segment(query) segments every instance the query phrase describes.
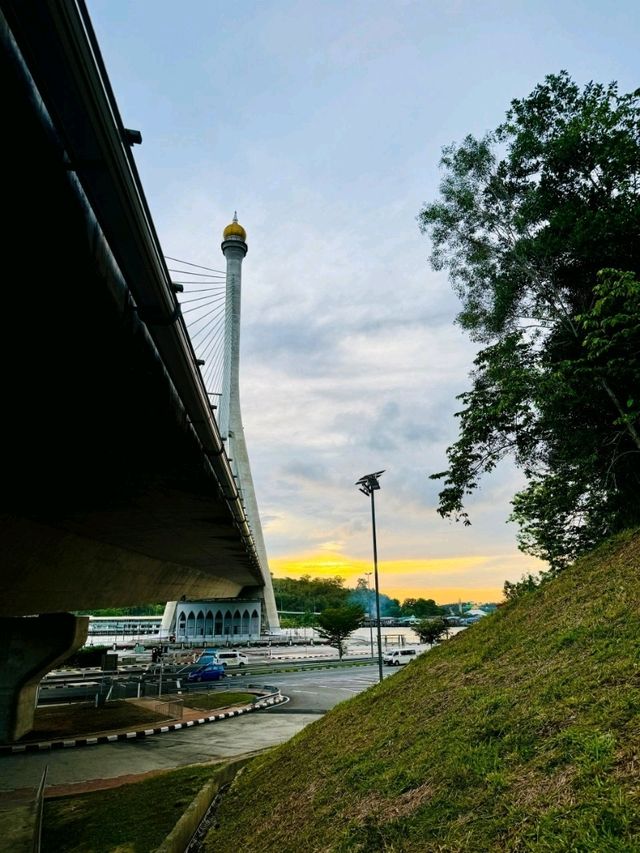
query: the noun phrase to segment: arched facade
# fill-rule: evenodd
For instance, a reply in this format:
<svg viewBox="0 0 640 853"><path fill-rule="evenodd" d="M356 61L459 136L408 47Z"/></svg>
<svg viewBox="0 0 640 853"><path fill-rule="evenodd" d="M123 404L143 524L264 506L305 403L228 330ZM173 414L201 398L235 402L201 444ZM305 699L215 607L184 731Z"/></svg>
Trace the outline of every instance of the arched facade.
<svg viewBox="0 0 640 853"><path fill-rule="evenodd" d="M243 642L259 638L261 630L260 601L179 601L176 606L174 631L177 641L196 642L223 641Z"/></svg>

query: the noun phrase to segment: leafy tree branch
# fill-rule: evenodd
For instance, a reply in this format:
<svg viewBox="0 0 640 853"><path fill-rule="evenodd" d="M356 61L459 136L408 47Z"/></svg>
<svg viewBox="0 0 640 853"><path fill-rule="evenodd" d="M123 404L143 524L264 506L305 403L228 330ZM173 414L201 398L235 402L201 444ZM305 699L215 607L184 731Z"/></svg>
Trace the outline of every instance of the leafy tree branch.
<svg viewBox="0 0 640 853"><path fill-rule="evenodd" d="M469 524L467 502L482 477L509 455L524 472L528 484L514 499L513 517L520 525L520 546L560 569L601 537L640 520L640 180L640 90L621 95L616 84L589 83L581 89L565 72L548 76L528 97L513 101L504 122L480 140L468 135L461 145L445 148L441 162L444 172L439 199L425 205L419 215L420 228L432 238L431 266L447 271L462 304L457 320L482 347L474 361L471 389L460 395L459 438L447 451L448 468L432 477L443 480L438 512Z"/></svg>

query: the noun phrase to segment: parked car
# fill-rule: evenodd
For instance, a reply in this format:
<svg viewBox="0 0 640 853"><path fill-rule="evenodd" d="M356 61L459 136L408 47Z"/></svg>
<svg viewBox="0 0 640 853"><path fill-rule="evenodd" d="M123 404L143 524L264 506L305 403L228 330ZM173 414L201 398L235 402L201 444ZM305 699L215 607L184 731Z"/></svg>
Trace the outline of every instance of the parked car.
<svg viewBox="0 0 640 853"><path fill-rule="evenodd" d="M417 657L418 651L412 648L403 648L401 649L397 649L387 652L383 655L383 662L387 665L398 666L406 664Z"/></svg>
<svg viewBox="0 0 640 853"><path fill-rule="evenodd" d="M221 650L216 653L216 661L226 667L238 667L242 668L248 665L249 659L247 655L236 650L229 650L221 651Z"/></svg>
<svg viewBox="0 0 640 853"><path fill-rule="evenodd" d="M208 663L187 674L187 681L193 683L216 681L223 679L225 676L225 667L223 664L215 663Z"/></svg>

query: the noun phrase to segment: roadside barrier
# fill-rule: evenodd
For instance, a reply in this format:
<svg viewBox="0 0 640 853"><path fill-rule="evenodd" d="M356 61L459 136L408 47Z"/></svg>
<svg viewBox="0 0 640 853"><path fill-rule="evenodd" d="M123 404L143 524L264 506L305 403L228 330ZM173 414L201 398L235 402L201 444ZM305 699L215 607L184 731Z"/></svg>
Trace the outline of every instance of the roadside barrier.
<svg viewBox="0 0 640 853"><path fill-rule="evenodd" d="M192 720L164 725L146 729L96 736L31 743L17 744L0 746L0 755L9 755L19 753L41 752L45 751L143 739L151 736L180 730L206 724L219 722L251 712L269 708L281 703L288 702L288 698L282 695L279 688L265 686L261 688L270 691L259 696L258 700L244 706ZM256 685L253 689L259 689Z"/></svg>
<svg viewBox="0 0 640 853"><path fill-rule="evenodd" d="M48 765L45 765L35 799L35 823L33 837L33 853L40 853L41 847L42 828L43 820L44 795L48 770Z"/></svg>

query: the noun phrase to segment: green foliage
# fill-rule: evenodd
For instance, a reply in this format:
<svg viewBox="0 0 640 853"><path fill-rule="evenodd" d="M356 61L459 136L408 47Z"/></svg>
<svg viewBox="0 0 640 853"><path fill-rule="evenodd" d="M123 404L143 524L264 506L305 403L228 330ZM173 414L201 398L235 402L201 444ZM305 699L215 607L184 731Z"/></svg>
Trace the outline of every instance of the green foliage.
<svg viewBox="0 0 640 853"><path fill-rule="evenodd" d="M159 604L144 604L128 607L99 609L76 611L76 615L85 615L111 617L114 616L145 616L162 615L166 606L163 602Z"/></svg>
<svg viewBox="0 0 640 853"><path fill-rule="evenodd" d="M616 425L625 426L637 440L637 434L634 430L640 416L640 391L636 383L640 368L640 283L633 273L605 268L598 273L598 283L594 289L595 302L589 311L576 317L579 328L584 333L583 342L584 355L580 362L587 379L599 379L609 394L608 385L616 383L629 389L629 394L618 403L619 418L615 421Z"/></svg>
<svg viewBox="0 0 640 853"><path fill-rule="evenodd" d="M330 645L338 649L339 658L342 659L344 648L344 641L362 624L365 613L359 605L348 605L340 608L328 608L318 617L316 630L320 637L327 640Z"/></svg>
<svg viewBox="0 0 640 853"><path fill-rule="evenodd" d="M389 598L383 611L381 615L393 617L398 617L404 615L401 605L399 600L395 598Z"/></svg>
<svg viewBox="0 0 640 853"><path fill-rule="evenodd" d="M437 618L435 619L423 619L413 628L419 637L421 642L432 645L438 641L444 635L449 631L447 625L443 619Z"/></svg>
<svg viewBox="0 0 640 853"><path fill-rule="evenodd" d="M368 585L368 580L365 576L357 580L356 587L350 594L348 599L348 603L353 604L357 604L364 610L366 614L375 618L376 609L375 600L375 590ZM381 616L398 616L402 615L402 611L400 603L397 599L393 599L381 592L379 594L379 603Z"/></svg>
<svg viewBox="0 0 640 853"><path fill-rule="evenodd" d="M481 140L468 136L461 145L446 148L441 162L446 171L438 201L425 205L419 216L421 228L432 236L434 269L447 269L463 305L457 321L483 346L474 363L471 389L460 396L459 439L448 451L448 469L432 476L444 480L438 512L469 524L465 503L483 475L509 454L524 472L528 485L515 497L513 517L520 525L520 547L560 569L606 535L640 521L640 286L637 281L640 268L640 91L621 95L616 85L587 84L582 90L563 72L550 76L526 98L513 101L504 123Z"/></svg>
<svg viewBox="0 0 640 853"><path fill-rule="evenodd" d="M425 618L431 616L437 616L445 614L445 609L436 604L433 599L425 599L421 598L408 598L403 601L401 611L401 616L414 616L418 618Z"/></svg>
<svg viewBox="0 0 640 853"><path fill-rule="evenodd" d="M278 610L287 611L298 611L302 613L320 612L329 607L340 607L346 604L351 591L344 586L344 581L343 577L323 578L313 578L309 575L304 575L299 578L272 578L274 593Z"/></svg>
<svg viewBox="0 0 640 853"><path fill-rule="evenodd" d="M469 629L420 656L412 665L337 707L283 745L252 761L224 797L204 847L217 853L254 849L268 853L393 851L397 853L440 851L627 853L640 849L640 818L637 765L640 746L638 660L640 629L640 534L638 530L617 537L540 586L510 602Z"/></svg>
<svg viewBox="0 0 640 853"><path fill-rule="evenodd" d="M370 610L375 615L374 589L368 589L366 578L359 578L354 589L346 588L344 578L339 576L331 578L313 578L307 574L299 578L272 578L275 598L278 609L282 611L300 611L281 618L281 626L287 628L311 626L316 624L315 612L322 612L328 608L340 608L350 605L356 605L367 614ZM406 615L400 606L399 601L381 592L379 596L382 616L395 616Z"/></svg>
<svg viewBox="0 0 640 853"><path fill-rule="evenodd" d="M504 597L506 601L512 601L519 597L536 589L541 584L541 575L535 576L530 573L521 577L520 581L513 582L507 581L504 582L503 591Z"/></svg>

